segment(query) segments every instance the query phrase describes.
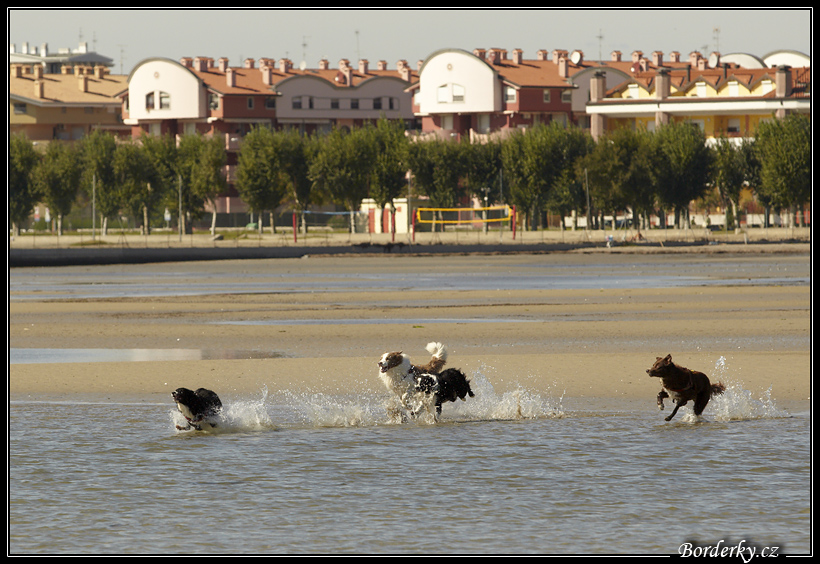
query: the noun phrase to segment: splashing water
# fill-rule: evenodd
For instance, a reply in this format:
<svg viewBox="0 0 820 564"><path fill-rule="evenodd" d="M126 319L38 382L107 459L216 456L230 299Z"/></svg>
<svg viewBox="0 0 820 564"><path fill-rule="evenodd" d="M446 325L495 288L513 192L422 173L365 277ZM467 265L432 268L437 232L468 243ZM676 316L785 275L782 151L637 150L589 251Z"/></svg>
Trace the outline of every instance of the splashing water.
<svg viewBox="0 0 820 564"><path fill-rule="evenodd" d="M724 393L713 398L707 408L711 413L715 420L723 421L775 418L786 416L776 405L771 395L771 387L760 393L758 397L751 391L743 388L742 384L734 380L725 357L721 356L716 362L714 371L710 377L711 383L723 382L726 387Z"/></svg>
<svg viewBox="0 0 820 564"><path fill-rule="evenodd" d="M203 426L203 431L210 433L230 433L271 429L276 428L268 412L266 400L268 395L267 388L262 388L260 399L243 400L227 403L223 407L222 413L217 422L216 427L210 428ZM169 418L178 432L188 432L190 429L185 429L187 422L178 409L174 408L169 412Z"/></svg>

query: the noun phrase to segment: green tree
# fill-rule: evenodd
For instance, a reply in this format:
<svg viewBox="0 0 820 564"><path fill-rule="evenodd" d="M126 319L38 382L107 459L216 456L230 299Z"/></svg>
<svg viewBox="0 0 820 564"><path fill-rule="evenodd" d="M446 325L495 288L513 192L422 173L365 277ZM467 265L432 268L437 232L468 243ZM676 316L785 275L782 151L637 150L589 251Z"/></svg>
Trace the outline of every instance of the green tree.
<svg viewBox="0 0 820 564"><path fill-rule="evenodd" d="M661 207L672 208L675 214L675 226L681 228L681 214L685 215L688 226L688 209L690 202L702 196L706 192L709 179L711 163L711 153L705 142L705 134L696 126L688 122L672 122L657 129L653 136L655 143L655 157L652 162L652 169Z"/></svg>
<svg viewBox="0 0 820 564"><path fill-rule="evenodd" d="M63 231L62 219L70 212L76 199L80 183L80 172L78 152L74 145L58 141L51 141L48 146L44 155L35 169L34 174L35 183L49 209L56 217L58 235L62 235Z"/></svg>
<svg viewBox="0 0 820 564"><path fill-rule="evenodd" d="M210 136L203 139L191 179L191 189L203 202L207 202L212 209L211 236L215 235L217 212L216 201L219 195L224 193L227 185L224 170L227 160L227 154L222 136Z"/></svg>
<svg viewBox="0 0 820 564"><path fill-rule="evenodd" d="M350 233L355 232L355 212L359 209L361 202L369 194L376 149L372 136L366 128L356 128L348 132L341 129L334 129L323 139L311 164L309 174L314 184L335 203L346 208L350 213Z"/></svg>
<svg viewBox="0 0 820 564"><path fill-rule="evenodd" d="M273 210L279 206L286 194L287 179L280 165L280 156L277 147L277 135L272 129L264 127L256 127L244 137L238 160L236 188L244 202L253 210L258 213L260 218L259 227L261 233L262 224L261 217L265 210Z"/></svg>
<svg viewBox="0 0 820 564"><path fill-rule="evenodd" d="M713 156L712 161L712 177L713 183L717 189L724 209L731 207L734 222L731 226L727 223L726 228L736 229L739 225L738 206L741 191L746 180L744 157L741 147L726 137L720 137L712 147Z"/></svg>
<svg viewBox="0 0 820 564"><path fill-rule="evenodd" d="M799 114L791 114L785 118L772 120L761 123L758 127L755 144L760 165L760 174L761 184L758 192L769 198L774 205L790 209L792 219L797 208L811 200L811 126L809 117ZM800 224L803 225L803 214L800 213Z"/></svg>
<svg viewBox="0 0 820 564"><path fill-rule="evenodd" d="M389 203L391 216L391 225L395 227L395 208L392 201L399 197L407 185L406 176L409 166L409 145L402 122L388 120L381 118L371 132L375 146L375 150L370 185L370 195L382 211Z"/></svg>
<svg viewBox="0 0 820 564"><path fill-rule="evenodd" d="M145 235L150 234L150 214L161 194L151 185L152 173L151 160L141 144L133 141L118 144L114 157L113 167L118 188L122 207L127 210L137 223L140 216L142 221L141 229Z"/></svg>
<svg viewBox="0 0 820 564"><path fill-rule="evenodd" d="M81 179L82 187L92 200L95 213L99 213L101 220L101 233L106 234L108 225L108 220L116 215L121 206L121 199L115 176L113 165L117 146L117 142L113 134L99 130L95 130L80 141L82 174Z"/></svg>
<svg viewBox="0 0 820 564"><path fill-rule="evenodd" d="M454 208L465 193L461 182L465 174L465 148L468 142L435 139L411 143L408 162L414 178L414 183L420 193L429 197L431 206L435 208Z"/></svg>
<svg viewBox="0 0 820 564"><path fill-rule="evenodd" d="M524 215L528 228L537 229L541 213L548 200L551 190L563 173L563 163L561 157L566 130L558 123L547 125L540 125L523 132L515 132L504 143L502 149L502 159L504 176L510 188L510 199Z"/></svg>
<svg viewBox="0 0 820 564"><path fill-rule="evenodd" d="M8 182L9 210L9 218L12 224L12 236L19 236L21 225L26 223L39 199L40 195L33 177L33 173L40 158L31 141L21 134L13 134L9 141L9 178Z"/></svg>

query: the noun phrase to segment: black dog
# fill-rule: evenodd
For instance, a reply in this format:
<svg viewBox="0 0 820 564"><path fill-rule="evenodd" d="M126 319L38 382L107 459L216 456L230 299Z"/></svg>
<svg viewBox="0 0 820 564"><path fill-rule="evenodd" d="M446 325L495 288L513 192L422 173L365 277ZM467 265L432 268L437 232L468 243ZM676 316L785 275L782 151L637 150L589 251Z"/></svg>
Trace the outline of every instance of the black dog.
<svg viewBox="0 0 820 564"><path fill-rule="evenodd" d="M217 421L221 415L222 409L221 400L215 392L201 387L195 391L185 388L178 388L171 394L180 412L186 418L187 426L183 427L179 425L175 426L180 430L185 430L193 428L197 430L202 430L202 424L208 425L212 428L217 426Z"/></svg>
<svg viewBox="0 0 820 564"><path fill-rule="evenodd" d="M431 374L420 374L415 377L416 381L415 386L417 391L432 397L433 404L435 405L436 416L440 415L442 410L442 404L446 402L455 402L458 398L465 402L467 396L474 397L474 393L471 389L470 384L465 375L462 371L454 368L450 368L437 375Z"/></svg>

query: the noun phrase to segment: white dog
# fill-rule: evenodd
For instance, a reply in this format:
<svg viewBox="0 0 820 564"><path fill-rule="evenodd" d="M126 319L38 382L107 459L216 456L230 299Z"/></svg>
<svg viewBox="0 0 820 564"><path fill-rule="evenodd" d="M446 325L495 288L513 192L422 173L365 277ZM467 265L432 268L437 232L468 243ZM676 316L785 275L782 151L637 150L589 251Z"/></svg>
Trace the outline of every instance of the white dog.
<svg viewBox="0 0 820 564"><path fill-rule="evenodd" d="M419 390L417 386L418 376L422 374L428 374L435 375L439 374L446 363L447 355L446 347L442 343L432 342L426 346L426 350L432 355L431 360L425 365L416 366L411 363L409 356L400 351L385 353L378 362L380 377L386 388L397 396L402 407L406 410L415 415L422 406L418 403Z"/></svg>

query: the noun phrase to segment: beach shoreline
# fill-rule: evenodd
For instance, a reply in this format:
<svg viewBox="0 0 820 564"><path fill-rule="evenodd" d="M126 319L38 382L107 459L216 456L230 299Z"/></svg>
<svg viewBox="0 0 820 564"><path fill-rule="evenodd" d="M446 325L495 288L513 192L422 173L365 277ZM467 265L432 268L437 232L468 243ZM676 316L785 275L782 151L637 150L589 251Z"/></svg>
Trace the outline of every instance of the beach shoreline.
<svg viewBox="0 0 820 564"><path fill-rule="evenodd" d="M446 265L449 271L475 273L478 268L512 277L537 264L560 264L563 270L618 269L625 259L616 254L580 252L526 257L509 256L389 257L385 262L372 257L322 257L315 260L294 259L185 263L186 275L173 280L182 287L207 277L215 287L231 288L244 277L265 277L281 271L294 273L293 288L257 293L219 292L198 296L48 297L19 288L9 297L9 349L92 349L158 351L163 350L222 351L198 360L102 362L10 363L8 392L13 400L71 397L124 398L166 402L174 387L212 387L222 395L251 396L268 393L384 394L375 366L383 351L402 350L423 361L425 344L432 340L446 342L450 351L450 364L486 380L499 393L520 389L553 397L574 398L580 403L616 399L653 402L660 385L644 373L657 357L672 353L673 361L711 376L727 377L755 396L770 393L774 401L808 403L811 395L811 286L788 281L794 276L801 280L810 272L809 247L780 253L760 253L755 257L781 278L752 284L735 283L651 288L591 288L431 291L381 288L300 290L298 285L378 275L385 269L404 276ZM682 257L666 254L641 263L648 273L677 276L683 266L700 272L696 253ZM51 273L115 272L119 278L145 271L139 264L49 269ZM729 275L746 254L727 257L702 256L712 264L726 264ZM12 270L15 275L38 275L42 269ZM724 374L715 368L718 361L727 364Z"/></svg>

